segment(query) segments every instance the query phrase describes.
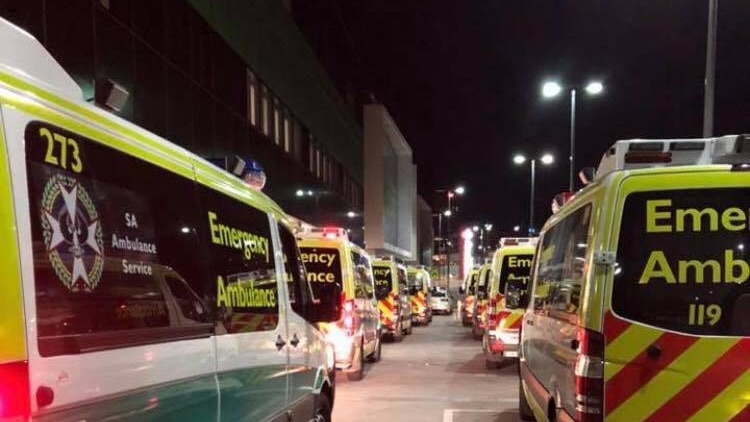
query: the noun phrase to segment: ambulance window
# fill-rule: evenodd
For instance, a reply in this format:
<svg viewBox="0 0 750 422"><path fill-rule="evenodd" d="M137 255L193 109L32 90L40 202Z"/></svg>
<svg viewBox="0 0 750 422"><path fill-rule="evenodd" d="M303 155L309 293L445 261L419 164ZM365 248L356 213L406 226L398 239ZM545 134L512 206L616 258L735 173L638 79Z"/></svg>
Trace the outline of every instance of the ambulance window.
<svg viewBox="0 0 750 422"><path fill-rule="evenodd" d="M580 304L581 291L586 271L586 252L588 248L588 232L591 210L591 205L587 205L562 220L544 233L538 258L538 266L535 277L535 285L533 297L535 309L546 309L562 315L569 314L577 314Z"/></svg>
<svg viewBox="0 0 750 422"><path fill-rule="evenodd" d="M340 254L338 248L300 247L301 251L302 261L305 267L308 281L311 287L315 298L321 301L321 305L333 314L335 314L334 310L340 306L342 288L342 267Z"/></svg>
<svg viewBox="0 0 750 422"><path fill-rule="evenodd" d="M313 294L307 281L305 269L297 246L296 239L289 229L279 223L278 227L281 243L283 255L284 273L284 278L289 294L289 299L293 310L300 315L303 315L304 304L309 302Z"/></svg>
<svg viewBox="0 0 750 422"><path fill-rule="evenodd" d="M373 266L374 279L375 283L375 288L376 296L378 300L382 300L388 297L388 296L392 290L392 270L390 266Z"/></svg>
<svg viewBox="0 0 750 422"><path fill-rule="evenodd" d="M217 334L243 333L274 330L277 326L279 318L279 293L269 217L266 213L207 187L202 187L199 192L202 206L201 227L199 231L208 251L210 278L213 288L209 293L209 302L216 308L215 330Z"/></svg>
<svg viewBox="0 0 750 422"><path fill-rule="evenodd" d="M504 293L505 299L506 307L510 309L525 308L528 304L528 291L533 254L520 254L516 255L504 255L499 276L499 291Z"/></svg>
<svg viewBox="0 0 750 422"><path fill-rule="evenodd" d="M406 293L408 290L407 277L405 269L401 268L398 268L398 273L399 291L402 293Z"/></svg>
<svg viewBox="0 0 750 422"><path fill-rule="evenodd" d="M374 291L373 278L369 259L363 255L353 251L351 254L354 268L355 292L355 297L361 299L371 299Z"/></svg>
<svg viewBox="0 0 750 422"><path fill-rule="evenodd" d="M47 123L33 122L26 127L25 139L35 283L38 343L41 356L73 354L210 335L213 327L206 322L211 316L196 320L177 317L163 274L174 271L201 297L209 288L204 267L204 256L196 232L199 217L196 187L190 179Z"/></svg>
<svg viewBox="0 0 750 422"><path fill-rule="evenodd" d="M691 189L633 193L627 196L623 209L617 249L617 264L614 270L612 309L619 316L661 328L697 335L750 336L750 210L750 188L717 188L712 189Z"/></svg>

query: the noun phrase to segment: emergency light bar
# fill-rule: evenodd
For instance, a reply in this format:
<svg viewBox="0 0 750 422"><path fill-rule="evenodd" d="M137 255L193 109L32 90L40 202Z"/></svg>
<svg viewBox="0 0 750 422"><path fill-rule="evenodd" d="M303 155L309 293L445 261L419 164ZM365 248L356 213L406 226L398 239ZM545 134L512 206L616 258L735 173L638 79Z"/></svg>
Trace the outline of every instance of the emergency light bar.
<svg viewBox="0 0 750 422"><path fill-rule="evenodd" d="M527 245L535 245L538 238L534 237L501 237L499 243L501 248L506 246Z"/></svg>
<svg viewBox="0 0 750 422"><path fill-rule="evenodd" d="M348 240L346 229L338 227L312 227L299 234L303 237L308 238L314 238L337 239Z"/></svg>
<svg viewBox="0 0 750 422"><path fill-rule="evenodd" d="M604 154L596 171L595 178L599 179L611 172L619 170L674 166L720 164L741 164L750 163L750 135L729 135L721 137L700 139L676 139L654 140L639 139L617 141Z"/></svg>

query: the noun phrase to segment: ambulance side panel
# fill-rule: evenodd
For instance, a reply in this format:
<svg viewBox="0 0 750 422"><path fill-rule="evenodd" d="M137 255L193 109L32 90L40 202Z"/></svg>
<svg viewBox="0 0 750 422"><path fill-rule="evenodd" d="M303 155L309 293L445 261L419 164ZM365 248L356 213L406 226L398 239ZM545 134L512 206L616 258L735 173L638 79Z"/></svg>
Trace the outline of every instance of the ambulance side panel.
<svg viewBox="0 0 750 422"><path fill-rule="evenodd" d="M113 258L112 235L117 224L122 236L127 232L126 211L133 211L147 225L149 210L157 206L170 208L168 202L144 205L137 185L115 186L113 180L125 180L122 175L144 169L192 185L192 169L166 156L161 156L118 134L101 117L98 126L69 112L59 112L44 103L26 98L2 107L13 186L13 210L0 206L0 241L7 242L10 212L15 210L23 283L33 420L187 420L218 420L218 407L214 347L209 326L176 327L168 326L144 331L135 326L116 332L106 332L108 324L120 317L102 318L101 302L93 299L112 280L125 279L123 263ZM164 285L166 269L155 264L129 268L134 271L152 271L152 277L130 277L143 283L142 294L163 295L163 301L131 306L126 299L117 314L125 321L148 323L178 320L175 298ZM3 204L9 204L5 158L0 152L0 194ZM14 248L3 248L2 269L14 270ZM19 293L11 286L2 294L3 311L17 305L5 302ZM118 162L109 162L104 156L120 157ZM121 165L126 162L138 164L136 168ZM106 196L115 192L122 196L114 198ZM163 342L162 337L181 340ZM145 252L130 257L153 255ZM155 242L142 236L141 241Z"/></svg>

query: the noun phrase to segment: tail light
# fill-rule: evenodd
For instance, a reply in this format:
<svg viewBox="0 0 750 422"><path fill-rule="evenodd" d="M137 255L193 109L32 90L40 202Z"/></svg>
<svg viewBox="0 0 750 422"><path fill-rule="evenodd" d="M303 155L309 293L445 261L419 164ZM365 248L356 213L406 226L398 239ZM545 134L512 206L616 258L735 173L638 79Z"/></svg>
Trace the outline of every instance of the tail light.
<svg viewBox="0 0 750 422"><path fill-rule="evenodd" d="M356 302L353 300L347 300L345 294L342 293L341 298L342 307L343 311L343 327L347 335L350 336L354 335L356 324Z"/></svg>
<svg viewBox="0 0 750 422"><path fill-rule="evenodd" d="M28 363L24 361L4 364L0 364L0 422L15 422L26 421L30 413L30 406L28 368Z"/></svg>
<svg viewBox="0 0 750 422"><path fill-rule="evenodd" d="M574 373L575 377L576 405L577 421L582 422L601 422L603 418L603 394L604 338L601 333L583 328L579 328L577 335L577 348L578 354L576 359Z"/></svg>

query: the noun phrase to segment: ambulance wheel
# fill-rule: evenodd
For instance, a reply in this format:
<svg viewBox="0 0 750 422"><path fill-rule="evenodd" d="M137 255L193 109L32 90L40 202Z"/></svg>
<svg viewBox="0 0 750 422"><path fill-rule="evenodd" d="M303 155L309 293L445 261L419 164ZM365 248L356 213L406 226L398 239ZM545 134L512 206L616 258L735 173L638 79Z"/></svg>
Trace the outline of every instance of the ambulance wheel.
<svg viewBox="0 0 750 422"><path fill-rule="evenodd" d="M360 345L359 350L356 354L357 355L358 367L355 371L346 373L348 381L357 381L361 380L364 376L364 368L365 364L364 351L364 344L363 341Z"/></svg>
<svg viewBox="0 0 750 422"><path fill-rule="evenodd" d="M536 420L533 414L533 412L528 402L525 394L523 388L521 380L519 378L519 413L522 420L527 421L534 421Z"/></svg>
<svg viewBox="0 0 750 422"><path fill-rule="evenodd" d="M397 329L394 331L393 336L393 341L396 342L401 342L403 339L403 335L404 337L402 326L402 322L399 322Z"/></svg>
<svg viewBox="0 0 750 422"><path fill-rule="evenodd" d="M377 345L374 352L367 358L369 362L374 363L379 362L382 356L382 343L380 339L378 337L377 341Z"/></svg>
<svg viewBox="0 0 750 422"><path fill-rule="evenodd" d="M329 398L324 393L318 396L318 401L316 409L315 414L312 420L316 422L332 422L332 412Z"/></svg>

